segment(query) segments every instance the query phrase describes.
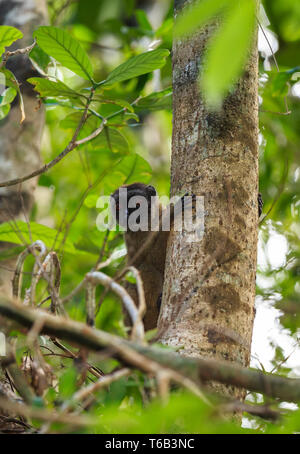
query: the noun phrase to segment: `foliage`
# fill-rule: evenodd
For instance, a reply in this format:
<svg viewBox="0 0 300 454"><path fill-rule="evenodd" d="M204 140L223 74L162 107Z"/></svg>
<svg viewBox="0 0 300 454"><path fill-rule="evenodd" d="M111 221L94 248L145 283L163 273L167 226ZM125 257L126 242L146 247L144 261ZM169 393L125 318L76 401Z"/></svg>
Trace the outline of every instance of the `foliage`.
<svg viewBox="0 0 300 454"><path fill-rule="evenodd" d="M180 14L178 21L175 27L175 34L179 37L189 36L192 33L196 33L207 23L216 24L221 23L208 45L204 70L200 78L199 82L205 98L208 105L214 108L220 107L224 97L229 91L237 80L241 73L247 57L248 51L252 43L252 39L256 24L255 21L255 2L251 0L241 0L234 2L223 0L201 1L194 2ZM234 49L234 58L232 59L232 49Z"/></svg>
<svg viewBox="0 0 300 454"><path fill-rule="evenodd" d="M109 275L114 275L124 259L124 245L120 232L100 232L96 227L98 196L109 194L121 184L140 181L157 185L160 195L169 192L169 154L171 131L172 92L171 88L172 4L168 1L161 2L161 14L157 21L134 0L127 2L116 0L80 0L63 9L60 1L52 1L49 7L51 25L38 28L34 33L37 43L29 55L41 75L29 79L46 110L47 118L45 137L43 144L43 159L48 162L58 155L71 140L90 97L87 120L80 132L79 140L86 138L106 120L102 133L79 147L39 179L35 205L30 222L7 223L0 225L0 240L20 245L39 239L58 253L62 267L61 296L69 294L95 264L104 245L101 255L103 261L113 254L115 258L104 270ZM271 338L272 358L261 366L283 375L299 375L299 371L287 357L293 345L299 354L297 332L300 321L299 294L300 249L299 240L300 122L299 83L299 6L295 1L264 0L263 4L279 47L276 55L279 66L278 72L268 51L260 54L260 188L264 201L264 214L270 212L260 227L260 259L258 269L258 311L266 304L274 310L288 341L288 352L281 338ZM268 433L284 433L299 432L300 416L298 409L275 424L247 414L243 429L233 422L220 419L203 401L177 389L173 391L167 404L150 397L156 394L155 382L138 371L95 393L90 407L82 412L93 416L94 424L78 431L105 433ZM255 25L253 1L204 0L193 5L176 22L175 33L180 39L217 19L220 23L209 49L200 86L207 102L216 109L241 74ZM43 399L47 409L61 408L82 385L96 379L89 371L85 377L72 358L60 358L61 350L49 340L40 337L41 349L51 354L46 359L56 377ZM100 287L97 291L97 301L104 297L96 318L96 327L122 336L126 336L120 304L114 295ZM2 65L0 71L4 75L5 85L0 97L0 120L5 119L17 94L24 117L20 89L14 75ZM86 313L84 294L79 293L65 305L70 318L84 322ZM18 29L0 26L0 53L22 36ZM114 359L90 357L89 362L109 374L119 365ZM27 349L25 338L16 332L18 365ZM286 246L277 263L271 251L274 238ZM23 288L29 287L32 259L25 261ZM248 398L249 403L265 404L267 400L263 395L251 394ZM45 306L45 285L38 283L37 301ZM66 426L56 423L53 428L64 433ZM13 247L10 255L17 255L21 249ZM35 421L36 428L43 424Z"/></svg>

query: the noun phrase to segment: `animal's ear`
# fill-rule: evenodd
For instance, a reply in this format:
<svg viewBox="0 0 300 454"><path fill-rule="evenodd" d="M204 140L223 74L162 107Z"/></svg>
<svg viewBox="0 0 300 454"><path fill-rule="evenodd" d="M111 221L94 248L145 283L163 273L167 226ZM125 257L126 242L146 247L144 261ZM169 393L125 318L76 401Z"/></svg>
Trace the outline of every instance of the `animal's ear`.
<svg viewBox="0 0 300 454"><path fill-rule="evenodd" d="M157 194L155 189L152 185L148 185L146 188L149 195L152 196L156 196Z"/></svg>

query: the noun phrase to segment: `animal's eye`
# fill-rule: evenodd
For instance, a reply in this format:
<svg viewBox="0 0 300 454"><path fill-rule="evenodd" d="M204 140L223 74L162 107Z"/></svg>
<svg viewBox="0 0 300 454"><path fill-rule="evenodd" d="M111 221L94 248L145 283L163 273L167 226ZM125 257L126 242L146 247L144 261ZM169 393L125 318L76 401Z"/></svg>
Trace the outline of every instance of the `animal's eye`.
<svg viewBox="0 0 300 454"><path fill-rule="evenodd" d="M140 203L136 203L136 207L139 208L140 207Z"/></svg>

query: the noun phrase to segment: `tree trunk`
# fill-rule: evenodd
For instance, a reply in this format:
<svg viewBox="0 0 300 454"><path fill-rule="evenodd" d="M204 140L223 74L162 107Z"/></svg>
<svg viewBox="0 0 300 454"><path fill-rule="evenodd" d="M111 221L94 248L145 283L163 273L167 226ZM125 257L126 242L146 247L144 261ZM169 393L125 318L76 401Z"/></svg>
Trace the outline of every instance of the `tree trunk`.
<svg viewBox="0 0 300 454"><path fill-rule="evenodd" d="M11 57L7 63L6 67L13 72L20 84L20 88L23 96L26 118L24 122L20 124L21 116L18 99L14 101L10 113L0 124L0 181L19 177L31 172L40 166L40 148L41 136L45 120L43 107L38 108L36 96L31 85L26 82L27 78L37 75L27 55L28 54ZM13 44L9 50L26 47L33 42L32 32L40 25L44 25L47 21L46 0L0 0L0 25L7 25L14 26L23 32L24 38ZM34 190L38 179L32 179L20 185L6 188L0 188L0 223L13 219L22 218L28 215L32 207ZM14 260L1 261L0 280L0 293L11 295L11 280L12 274L10 270L14 268ZM7 247L2 243L0 251Z"/></svg>
<svg viewBox="0 0 300 454"><path fill-rule="evenodd" d="M44 109L38 106L36 96L30 84L26 82L27 78L37 75L29 59L27 54L11 57L7 62L6 67L11 70L19 82L24 102L25 120L21 123L21 114L18 99L14 100L11 110L8 116L0 122L0 182L21 176L31 172L40 166L40 143L45 120ZM0 25L7 25L14 26L23 32L24 37L13 44L9 50L13 50L26 47L33 42L32 32L39 26L47 23L47 11L46 0L0 0ZM22 184L5 188L0 188L0 223L16 219L26 219L32 209L34 192L38 179L32 179ZM0 294L10 296L12 292L11 281L15 264L15 258L0 261ZM20 433L20 427L17 423L1 418L1 416L15 416L3 413L0 408L0 432ZM3 371L0 371L0 391L6 395L13 394L8 381L3 375ZM0 242L0 253L12 246ZM2 319L0 321L0 332L5 330Z"/></svg>
<svg viewBox="0 0 300 454"><path fill-rule="evenodd" d="M172 232L168 244L162 307L158 325L158 333L161 342L176 347L182 347L180 353L186 356L223 359L245 366L249 365L254 311L258 217L257 195L258 189L258 57L256 41L253 46L246 68L233 93L226 98L220 111L212 112L207 109L199 92L198 77L207 43L217 25L211 24L186 41L173 41L173 132L171 174L171 195L187 192L204 197L204 236L200 242L187 243L182 232ZM212 387L222 393L243 397L243 392L232 387L212 383ZM175 2L178 9L184 4L183 0Z"/></svg>

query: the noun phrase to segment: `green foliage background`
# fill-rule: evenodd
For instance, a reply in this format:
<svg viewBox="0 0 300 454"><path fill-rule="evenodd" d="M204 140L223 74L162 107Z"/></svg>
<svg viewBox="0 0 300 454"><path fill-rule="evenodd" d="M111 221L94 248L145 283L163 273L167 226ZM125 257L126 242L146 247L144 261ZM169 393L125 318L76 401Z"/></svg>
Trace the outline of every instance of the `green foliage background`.
<svg viewBox="0 0 300 454"><path fill-rule="evenodd" d="M31 223L33 236L43 240L58 252L62 263L61 295L66 296L96 263L106 234L96 228L97 209L96 202L100 195L108 195L121 184L137 181L154 184L160 195L169 195L169 168L172 126L171 59L166 50L171 51L173 22L173 4L168 0L154 2L111 0L82 0L70 2L64 9L65 1L49 0L49 11L52 29L42 27L35 32L38 43L30 55L40 69L53 76L52 82L41 78L31 80L46 106L46 125L42 149L43 161L48 162L60 153L69 142L82 114L82 109L92 83L99 80L96 90L97 99L79 138L85 137L99 126L104 116L108 119L106 129L94 140L76 149L49 172L40 176ZM300 259L299 185L300 177L300 103L296 83L299 69L300 9L297 2L290 0L264 0L263 5L270 21L269 29L273 32L278 44L277 58L279 73L270 57L270 68L266 69L266 59L260 58L260 188L264 201L264 214L270 212L260 227L260 251L264 258L258 268L257 304L279 309L280 327L290 339L299 358L299 343L297 336L300 319L299 293ZM124 378L98 393L88 412L96 422L86 432L111 433L283 433L300 432L300 414L295 404L292 412L275 425L248 415L243 428L220 418L206 404L183 391L174 390L168 405L163 405L157 400L152 401L153 383L139 372L128 378ZM224 70L229 81L234 79L242 69L242 60L233 75L230 65L235 56L233 42L238 38L243 24L232 21L230 31L221 36L222 49L216 50L210 69L210 85L206 82L208 98L215 107L229 87L224 85ZM58 373L58 387L49 390L45 398L48 408L53 408L72 396L76 389L78 372L70 361L49 358L49 362ZM107 294L96 317L96 327L125 336L120 304L112 294ZM299 367L288 359L284 346L272 338L272 356L268 359L277 374L299 376ZM124 259L125 251L121 233L109 232L102 260L117 252L117 258L104 271L112 276ZM286 254L280 266L274 266L268 255L268 243L274 235L286 243ZM84 294L77 294L65 307L74 320L85 321ZM11 83L1 101L0 108L3 116L8 115L8 106L17 93L11 76ZM0 227L0 241L20 242L6 224ZM116 367L116 361L95 359L93 363L108 373ZM57 43L69 40L72 57L68 56ZM251 394L248 402L266 403L264 396ZM38 288L39 302L45 297L45 286L41 283ZM24 338L17 340L20 359L24 351ZM140 58L151 47L154 60ZM27 225L20 223L19 227L26 237ZM56 37L56 45L48 40L49 34ZM29 285L29 277L24 277L24 288ZM63 432L65 427L56 425L55 430ZM291 113L286 116L286 98ZM26 270L30 272L32 264L29 259ZM256 361L256 368L265 366ZM10 254L20 252L15 247ZM98 298L104 289L98 288ZM209 99L209 89L214 95ZM217 59L221 51L222 61ZM260 333L267 338L269 333Z"/></svg>

